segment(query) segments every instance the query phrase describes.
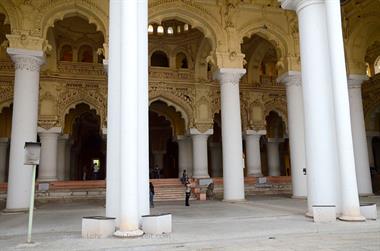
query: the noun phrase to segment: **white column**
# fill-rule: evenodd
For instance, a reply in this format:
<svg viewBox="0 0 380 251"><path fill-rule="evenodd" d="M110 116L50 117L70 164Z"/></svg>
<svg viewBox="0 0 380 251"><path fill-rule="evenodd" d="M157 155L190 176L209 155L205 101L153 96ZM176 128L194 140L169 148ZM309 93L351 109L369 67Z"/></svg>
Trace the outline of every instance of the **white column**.
<svg viewBox="0 0 380 251"><path fill-rule="evenodd" d="M148 32L140 27L148 27L148 0L143 0L141 1L137 1L138 20L137 27L137 42L138 46L137 50L138 66L138 121L138 127L137 131L138 135L138 167L139 197L138 195L139 203L139 211L140 223L141 221L141 216L150 214L149 187L149 121L148 123L149 115L149 102L148 79Z"/></svg>
<svg viewBox="0 0 380 251"><path fill-rule="evenodd" d="M269 138L268 137L267 144L267 152L268 166L269 176L281 176L280 158L279 149L279 144L284 141L283 139Z"/></svg>
<svg viewBox="0 0 380 251"><path fill-rule="evenodd" d="M187 158L187 164L188 168L187 173L189 177L193 177L193 142L191 137L186 137L188 138L184 141L186 142L185 146L185 150Z"/></svg>
<svg viewBox="0 0 380 251"><path fill-rule="evenodd" d="M121 131L120 127L121 105L121 85L121 32L121 2L119 1L113 0L109 2L109 46L108 73L107 126L108 133L107 138L107 156L106 160L107 164L106 175L106 217L116 217L116 224L119 225L120 209L120 170L121 164L120 141Z"/></svg>
<svg viewBox="0 0 380 251"><path fill-rule="evenodd" d="M65 168L64 166L65 172L65 176L64 174L65 180L71 180L71 142L70 138L68 138L65 147Z"/></svg>
<svg viewBox="0 0 380 251"><path fill-rule="evenodd" d="M147 21L147 0L133 1L126 1L110 0L111 17L113 12L120 11L120 52L119 65L111 60L113 60L111 53L109 60L109 73L110 77L112 67L116 66L120 74L119 82L115 83L120 87L120 163L120 206L119 229L114 235L121 237L138 236L144 234L139 228L142 210L148 214L150 209L146 207L148 192L148 182L147 173L148 163L147 132L148 134L147 116L140 113L147 113L147 66L146 62L147 50L146 40L140 32L146 33L146 29L141 29L141 25L145 25ZM110 48L112 48L112 38L112 34L110 37ZM121 72L119 66L123 66ZM109 134L112 128L108 128ZM140 196L145 196L141 200ZM110 27L114 27L111 23ZM142 172L139 168L143 168Z"/></svg>
<svg viewBox="0 0 380 251"><path fill-rule="evenodd" d="M282 82L286 85L288 118L289 141L290 151L292 186L293 197L298 198L307 197L307 179L303 171L306 167L305 150L304 125L303 100L302 93L301 72L288 72L278 78L278 82Z"/></svg>
<svg viewBox="0 0 380 251"><path fill-rule="evenodd" d="M66 143L68 140L68 135L63 135L58 137L58 141L57 158L57 179L60 180L65 180L65 176L66 160L66 155L65 157L66 149Z"/></svg>
<svg viewBox="0 0 380 251"><path fill-rule="evenodd" d="M263 176L261 166L260 140L261 136L266 134L266 130L255 131L253 130L247 130L245 133L246 149L247 171L247 176L261 177Z"/></svg>
<svg viewBox="0 0 380 251"><path fill-rule="evenodd" d="M359 195L373 195L371 177L370 172L369 157L368 152L364 118L361 88L362 82L368 78L362 75L349 75L348 84L348 88L350 105L350 109L352 130L353 146L354 148L355 164L357 183Z"/></svg>
<svg viewBox="0 0 380 251"><path fill-rule="evenodd" d="M343 36L342 32L341 15L340 1L325 1L326 8L326 17L331 67L333 93L334 99L335 118L339 163L340 178L341 184L341 192L342 214L339 219L349 221L361 221L366 219L360 214L360 205L358 195L357 179L356 176L354 151L352 133L348 92L346 68L345 61Z"/></svg>
<svg viewBox="0 0 380 251"><path fill-rule="evenodd" d="M367 146L369 159L369 163L370 167L375 167L374 155L372 142L374 137L379 136L380 136L380 132L372 131L368 131L366 132L367 138Z"/></svg>
<svg viewBox="0 0 380 251"><path fill-rule="evenodd" d="M244 187L243 155L242 141L240 103L239 82L240 78L245 74L246 70L245 69L223 68L218 70L215 75L215 78L220 81L221 91L221 103L222 135L223 157L223 171L224 193L224 200L245 200Z"/></svg>
<svg viewBox="0 0 380 251"><path fill-rule="evenodd" d="M1 183L5 182L6 178L6 173L7 159L8 147L9 143L9 139L7 138L0 138L0 183Z"/></svg>
<svg viewBox="0 0 380 251"><path fill-rule="evenodd" d="M193 178L208 178L210 177L208 171L208 160L207 141L208 137L213 133L213 129L210 129L203 133L200 132L196 129L191 127L190 132L192 138L193 152Z"/></svg>
<svg viewBox="0 0 380 251"><path fill-rule="evenodd" d="M183 171L185 169L187 174L190 178L189 173L192 168L192 156L187 152L189 152L188 149L189 141L187 137L182 136L178 136L177 142L178 144L178 158L179 164L178 162L179 168L178 177L182 177Z"/></svg>
<svg viewBox="0 0 380 251"><path fill-rule="evenodd" d="M222 146L220 142L210 142L209 146L210 146L211 167L212 173L212 177L222 177L223 173L222 151Z"/></svg>
<svg viewBox="0 0 380 251"><path fill-rule="evenodd" d="M300 48L302 75L302 85L304 106L305 146L307 173L308 214L312 216L312 209L309 205L336 205L337 213L341 212L340 195L340 190L336 141L336 132L334 120L334 109L332 91L331 69L330 64L326 22L326 11L324 1L318 0L282 0L282 8L297 10L300 38Z"/></svg>
<svg viewBox="0 0 380 251"><path fill-rule="evenodd" d="M61 128L55 127L48 130L42 128L38 128L38 133L40 138L41 146L41 154L40 163L38 171L38 181L52 181L57 180L57 163L58 141L58 137L61 132Z"/></svg>
<svg viewBox="0 0 380 251"><path fill-rule="evenodd" d="M8 186L6 211L22 211L28 209L30 198L30 190L32 179L32 167L24 165L24 148L25 142L35 142L37 138L38 104L39 98L39 76L40 66L44 61L44 56L42 51L37 51L9 48L6 50L11 57L15 64L15 73L14 96L10 150Z"/></svg>

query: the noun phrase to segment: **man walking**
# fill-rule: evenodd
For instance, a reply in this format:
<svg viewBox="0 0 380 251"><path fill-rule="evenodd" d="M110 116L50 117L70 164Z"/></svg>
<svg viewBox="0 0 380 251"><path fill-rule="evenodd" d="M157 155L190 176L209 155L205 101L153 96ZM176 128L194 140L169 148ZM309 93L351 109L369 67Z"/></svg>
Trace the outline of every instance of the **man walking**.
<svg viewBox="0 0 380 251"><path fill-rule="evenodd" d="M186 180L185 188L186 186L185 193L185 206L190 206L189 201L191 193L191 184L189 180Z"/></svg>

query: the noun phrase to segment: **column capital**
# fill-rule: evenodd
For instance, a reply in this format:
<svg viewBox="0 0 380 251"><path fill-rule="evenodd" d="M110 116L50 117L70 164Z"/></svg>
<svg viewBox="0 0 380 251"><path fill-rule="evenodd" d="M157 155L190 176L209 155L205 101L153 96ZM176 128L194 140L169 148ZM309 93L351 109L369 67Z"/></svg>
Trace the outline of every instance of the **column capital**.
<svg viewBox="0 0 380 251"><path fill-rule="evenodd" d="M241 77L246 73L246 69L242 68L220 68L214 72L214 79L219 80L220 82L220 84L225 84L229 83L234 84L238 84Z"/></svg>
<svg viewBox="0 0 380 251"><path fill-rule="evenodd" d="M283 9L292 10L296 11L297 13L304 8L311 5L315 4L319 4L324 3L324 0L279 0L277 1L281 2L281 6Z"/></svg>
<svg viewBox="0 0 380 251"><path fill-rule="evenodd" d="M368 80L368 76L364 75L354 74L350 74L349 76L348 74L347 84L348 82L348 87L349 89L354 88L361 88L362 85L364 81Z"/></svg>
<svg viewBox="0 0 380 251"><path fill-rule="evenodd" d="M197 128L190 128L189 130L189 134L192 135L212 135L213 133L213 129L209 129L204 132L200 132Z"/></svg>
<svg viewBox="0 0 380 251"><path fill-rule="evenodd" d="M38 127L37 130L37 132L39 135L44 134L60 134L62 132L62 128L60 127L53 127L49 129L41 128L43 127Z"/></svg>
<svg viewBox="0 0 380 251"><path fill-rule="evenodd" d="M45 63L44 55L43 51L28 50L24 49L11 48L7 48L7 52L10 56L12 60L15 64L15 69L18 70L36 71L39 72L40 70L40 66Z"/></svg>
<svg viewBox="0 0 380 251"><path fill-rule="evenodd" d="M277 83L282 83L287 87L289 87L293 85L300 86L302 86L302 80L301 73L297 71L288 71L290 72L286 72L277 78Z"/></svg>
<svg viewBox="0 0 380 251"><path fill-rule="evenodd" d="M62 134L64 135L60 135L58 138L58 140L66 141L69 140L70 136L67 134Z"/></svg>
<svg viewBox="0 0 380 251"><path fill-rule="evenodd" d="M244 133L245 136L252 135L260 135L260 136L262 135L266 135L267 131L264 129L262 130L256 130L258 131L254 130L246 130Z"/></svg>
<svg viewBox="0 0 380 251"><path fill-rule="evenodd" d="M108 65L109 67L108 59L103 59L103 67L106 73L108 74Z"/></svg>

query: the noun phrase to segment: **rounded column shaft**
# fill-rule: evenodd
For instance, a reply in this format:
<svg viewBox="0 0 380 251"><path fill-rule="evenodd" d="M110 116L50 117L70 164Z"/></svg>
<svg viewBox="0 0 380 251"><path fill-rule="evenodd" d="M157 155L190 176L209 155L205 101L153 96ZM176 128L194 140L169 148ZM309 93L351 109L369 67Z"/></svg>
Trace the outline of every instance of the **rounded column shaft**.
<svg viewBox="0 0 380 251"><path fill-rule="evenodd" d="M304 106L305 146L307 173L308 213L312 215L312 209L309 205L335 205L338 213L341 211L340 196L340 187L338 171L338 160L335 123L334 118L331 72L326 22L326 14L325 1L310 0L300 0L296 1L282 1L282 7L297 10L300 38L300 47L302 78L302 85Z"/></svg>
<svg viewBox="0 0 380 251"><path fill-rule="evenodd" d="M177 140L178 144L178 152L179 170L178 177L182 177L183 171L186 170L187 175L190 176L189 172L191 172L192 166L192 156L190 155L188 150L189 140L188 138L182 138Z"/></svg>
<svg viewBox="0 0 380 251"><path fill-rule="evenodd" d="M0 138L0 183L2 183L6 181L6 175L7 157L8 150L9 140L8 138Z"/></svg>
<svg viewBox="0 0 380 251"><path fill-rule="evenodd" d="M38 107L39 93L39 76L40 66L43 62L43 51L33 51L9 48L6 50L11 57L15 64L15 75L13 107L12 126L10 148L9 170L7 199L6 210L11 211L24 210L29 207L30 195L30 189L32 181L32 167L24 165L24 159L20 156L24 156L24 148L25 142L36 142L37 136Z"/></svg>
<svg viewBox="0 0 380 251"><path fill-rule="evenodd" d="M39 168L38 173L38 181L52 181L57 180L57 159L58 141L58 137L61 130L57 130L44 130L39 133L41 144L41 156Z"/></svg>
<svg viewBox="0 0 380 251"><path fill-rule="evenodd" d="M278 81L283 82L286 86L287 99L288 117L289 142L291 167L292 187L293 197L307 197L307 179L303 169L306 169L305 149L304 128L304 122L303 103L301 79L301 74L298 72L289 72L279 77Z"/></svg>
<svg viewBox="0 0 380 251"><path fill-rule="evenodd" d="M66 158L65 154L66 152L66 142L68 141L68 137L67 135L63 135L63 136L58 137L58 141L57 158L57 179L60 180L65 180L66 176L65 178Z"/></svg>
<svg viewBox="0 0 380 251"><path fill-rule="evenodd" d="M267 146L267 154L268 164L269 176L281 176L280 162L279 145L280 141L276 139L268 139Z"/></svg>
<svg viewBox="0 0 380 251"><path fill-rule="evenodd" d="M223 157L223 171L224 193L224 200L245 200L244 187L243 155L242 144L241 119L240 106L239 79L240 81L241 76L245 74L245 69L221 68L216 74L216 79L220 80L221 96L221 109L222 131Z"/></svg>
<svg viewBox="0 0 380 251"><path fill-rule="evenodd" d="M248 131L245 136L246 144L246 149L247 171L247 175L249 176L260 177L264 175L262 175L261 164L260 141L262 134L248 134Z"/></svg>
<svg viewBox="0 0 380 251"><path fill-rule="evenodd" d="M207 144L207 140L209 136L211 133L204 133L202 134L193 134L191 135L193 143L193 178L208 178L210 177L208 171L208 157ZM211 131L213 130L208 130Z"/></svg>
<svg viewBox="0 0 380 251"><path fill-rule="evenodd" d="M367 145L367 141L365 127L363 109L362 97L361 90L361 86L366 77L358 75L350 75L348 81L349 91L349 95L351 118L352 132L353 142L355 161L355 167L356 171L357 183L359 195L369 195L373 194L369 164L369 157Z"/></svg>
<svg viewBox="0 0 380 251"><path fill-rule="evenodd" d="M222 177L223 173L222 152L222 148L221 143L217 143L211 142L210 145L210 151L211 163L212 177Z"/></svg>

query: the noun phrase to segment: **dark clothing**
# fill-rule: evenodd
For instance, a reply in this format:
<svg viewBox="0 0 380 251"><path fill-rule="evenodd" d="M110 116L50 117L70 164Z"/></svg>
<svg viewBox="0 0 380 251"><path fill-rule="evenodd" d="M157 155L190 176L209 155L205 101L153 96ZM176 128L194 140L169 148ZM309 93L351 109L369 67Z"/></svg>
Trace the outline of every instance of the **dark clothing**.
<svg viewBox="0 0 380 251"><path fill-rule="evenodd" d="M155 195L154 187L151 181L149 185L149 191L150 189L149 193L150 197L149 195L150 201L150 207L154 208L154 193Z"/></svg>
<svg viewBox="0 0 380 251"><path fill-rule="evenodd" d="M185 200L185 206L190 206L189 201L191 193L192 192L186 192L185 195L186 195Z"/></svg>

